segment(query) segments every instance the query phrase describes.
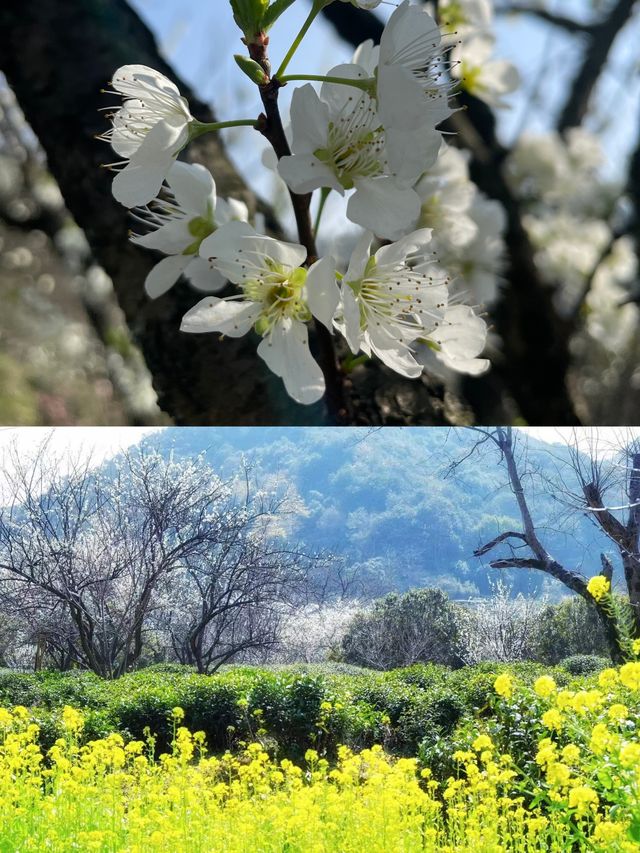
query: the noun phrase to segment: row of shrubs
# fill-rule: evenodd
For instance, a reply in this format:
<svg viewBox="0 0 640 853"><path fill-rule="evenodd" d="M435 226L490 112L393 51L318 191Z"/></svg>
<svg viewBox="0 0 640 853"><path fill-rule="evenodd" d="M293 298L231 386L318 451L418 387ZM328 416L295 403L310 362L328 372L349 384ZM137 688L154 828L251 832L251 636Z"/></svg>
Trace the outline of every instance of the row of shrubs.
<svg viewBox="0 0 640 853"><path fill-rule="evenodd" d="M432 750L452 736L459 725L488 710L496 673L507 671L528 684L544 673L552 674L560 686L606 667L606 660L585 655L568 659L553 669L532 663L484 664L452 670L442 666L421 664L388 672L376 672L338 664L330 664L275 668L230 667L213 676L199 675L180 665L157 665L125 676L116 681L105 681L88 672L0 673L0 706L28 705L41 728L43 744L51 745L61 732L61 709L67 704L83 710L86 720L83 738L90 740L117 731L130 738L144 738L147 731L157 736L157 748L165 750L172 737L171 709L179 705L185 712L184 724L192 731L205 731L209 749L216 753L259 738L281 757L299 758L311 746L331 757L340 743L357 749L380 743L393 753L409 755Z"/></svg>

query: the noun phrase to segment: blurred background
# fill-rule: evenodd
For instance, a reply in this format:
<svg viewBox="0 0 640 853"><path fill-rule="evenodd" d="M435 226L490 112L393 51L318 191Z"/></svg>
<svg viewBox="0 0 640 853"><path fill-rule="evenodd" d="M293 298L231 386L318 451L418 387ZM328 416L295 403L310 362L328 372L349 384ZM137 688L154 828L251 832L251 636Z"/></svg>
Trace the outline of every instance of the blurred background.
<svg viewBox="0 0 640 853"><path fill-rule="evenodd" d="M112 281L95 259L84 234L71 218L55 181L47 171L46 157L5 80L0 74L0 423L25 425L122 424L138 425L171 424L173 419L160 411L149 372L115 299ZM528 229L541 271L556 282L573 280L572 291L580 290L601 260L606 282L582 308L583 322L571 335L568 383L574 408L583 423L640 423L638 352L637 261L629 236L632 201L625 200L629 164L638 144L640 71L637 47L640 31L633 2L628 4L627 16L617 31L581 126L598 145L598 153L588 170L576 171L575 180L591 184L584 188L598 196L598 210L580 214L561 243L547 211L532 213ZM508 108L495 111L498 141L512 152L514 174L533 159L531 153L560 142L554 128L588 46L604 37L588 28L605 20L622 4L581 0L536 1L495 4L495 56L515 63L523 84L508 97ZM160 52L203 102L210 104L220 120L257 115L260 110L258 94L234 64L232 54L243 49L227 0L130 0L129 4L155 36ZM292 237L291 220L284 184L263 163L265 140L242 127L224 133L223 140L234 166L250 187L271 204ZM288 71L324 74L331 66L350 59L353 48L326 18L318 19ZM310 10L308 0L297 0L271 31L272 57L281 56ZM319 247L342 255L352 236L340 216L342 199L331 198ZM396 6L384 2L374 13L384 22ZM517 420L518 407L501 406ZM286 113L290 94L285 88L282 103ZM610 249L601 256L593 244ZM518 174L519 190L527 182Z"/></svg>

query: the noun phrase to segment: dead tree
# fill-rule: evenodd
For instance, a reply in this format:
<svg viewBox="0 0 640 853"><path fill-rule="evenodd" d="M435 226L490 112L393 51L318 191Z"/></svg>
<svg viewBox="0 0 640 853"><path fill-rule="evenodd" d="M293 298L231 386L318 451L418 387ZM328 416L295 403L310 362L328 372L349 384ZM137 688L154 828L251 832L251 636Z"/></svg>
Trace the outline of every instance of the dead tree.
<svg viewBox="0 0 640 853"><path fill-rule="evenodd" d="M487 430L478 430L482 435L481 442L491 441L496 447L508 474L509 485L517 503L523 529L516 531L504 531L477 549L473 555L480 557L490 553L499 546L506 547L507 555L491 559L489 565L496 569L520 569L541 571L565 585L568 589L584 598L589 604L595 607L602 624L613 661L619 664L625 660L624 638L618 621L605 600L596 601L587 589L588 578L577 571L564 566L551 555L545 546L533 520L524 487L516 456L517 439L512 427L498 427ZM609 580L611 572L611 564L604 559L602 572Z"/></svg>

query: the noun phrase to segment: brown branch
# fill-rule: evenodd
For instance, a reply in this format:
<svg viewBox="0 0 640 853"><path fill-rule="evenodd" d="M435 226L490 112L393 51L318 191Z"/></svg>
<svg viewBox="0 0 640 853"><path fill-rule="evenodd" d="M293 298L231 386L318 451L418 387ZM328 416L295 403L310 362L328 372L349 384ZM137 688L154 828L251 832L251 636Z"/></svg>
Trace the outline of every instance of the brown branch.
<svg viewBox="0 0 640 853"><path fill-rule="evenodd" d="M473 551L474 556L481 556L487 553L495 547L495 546L508 539L516 538L526 543L526 537L522 532L507 531L500 534L489 542L477 549Z"/></svg>
<svg viewBox="0 0 640 853"><path fill-rule="evenodd" d="M498 14L527 14L538 18L570 33L575 34L591 33L595 26L593 23L583 23L574 19L538 7L515 4L501 5L494 10Z"/></svg>
<svg viewBox="0 0 640 853"><path fill-rule="evenodd" d="M617 544L620 545L624 543L627 536L627 531L624 525L607 509L603 505L603 497L597 482L586 483L583 487L583 493L588 507L593 510L593 515L602 529L608 537Z"/></svg>
<svg viewBox="0 0 640 853"><path fill-rule="evenodd" d="M581 124L587 112L592 93L606 64L610 50L617 36L631 16L636 0L618 0L607 17L599 23L592 25L589 34L589 41L584 53L581 64L576 74L561 112L557 124L558 131L562 133Z"/></svg>
<svg viewBox="0 0 640 853"><path fill-rule="evenodd" d="M348 413L344 390L344 378L337 358L332 335L320 321L314 320L314 328L320 366L325 379L325 401L330 421L337 425L345 425L348 421ZM265 112L259 118L257 128L269 142L279 160L291 153L282 122L278 104L278 95L282 84L274 77L259 88ZM317 251L310 213L311 193L299 194L289 191L300 241L307 251L307 265L310 266L317 258ZM268 39L261 38L256 44L247 45L251 58L259 64L268 76L272 73L266 50Z"/></svg>

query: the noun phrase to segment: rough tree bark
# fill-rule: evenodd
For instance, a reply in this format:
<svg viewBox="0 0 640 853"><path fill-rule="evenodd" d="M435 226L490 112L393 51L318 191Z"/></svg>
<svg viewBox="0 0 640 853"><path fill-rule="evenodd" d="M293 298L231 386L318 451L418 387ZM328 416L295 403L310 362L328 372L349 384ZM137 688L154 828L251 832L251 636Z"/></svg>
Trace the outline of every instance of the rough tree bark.
<svg viewBox="0 0 640 853"><path fill-rule="evenodd" d="M123 0L39 0L37 12L17 0L9 0L0 6L0 64L47 156L49 168L59 184L70 212L85 231L95 256L113 280L119 302L150 369L161 407L180 424L246 424L323 422L322 408L304 409L290 402L280 384L256 355L255 341L248 339L218 341L214 335L186 335L178 332L181 317L194 303L194 294L179 286L159 300L149 301L141 285L155 259L130 245L126 236L131 224L128 212L113 201L110 191L112 175L99 167L112 156L109 147L93 138L108 126L98 108L117 102L117 97L101 94L118 65L135 62L155 67L176 81L200 120L213 121L211 111L201 103L161 58L149 30ZM207 163L214 173L222 194L242 196L254 209L256 203L230 163L216 137L208 134L189 147L194 159Z"/></svg>

